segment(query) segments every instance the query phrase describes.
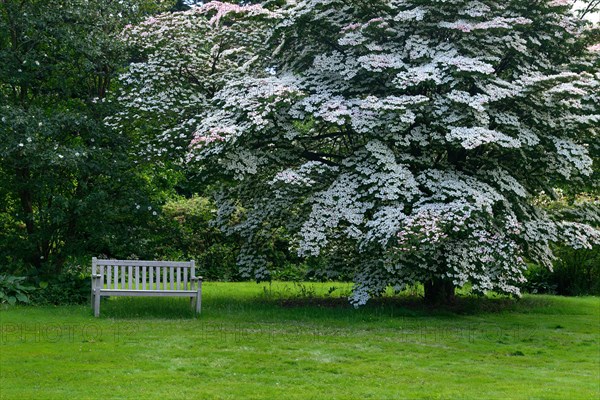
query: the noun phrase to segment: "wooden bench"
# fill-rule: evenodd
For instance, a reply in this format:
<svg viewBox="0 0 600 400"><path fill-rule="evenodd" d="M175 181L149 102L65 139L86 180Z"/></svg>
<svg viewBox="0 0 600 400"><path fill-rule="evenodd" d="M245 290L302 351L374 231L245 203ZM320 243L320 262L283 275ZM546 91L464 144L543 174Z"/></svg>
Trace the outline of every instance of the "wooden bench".
<svg viewBox="0 0 600 400"><path fill-rule="evenodd" d="M95 317L100 315L100 297L105 296L164 296L189 297L197 315L201 312L202 277L195 275L195 262L153 261L131 260L98 259L94 257L92 261L92 305Z"/></svg>

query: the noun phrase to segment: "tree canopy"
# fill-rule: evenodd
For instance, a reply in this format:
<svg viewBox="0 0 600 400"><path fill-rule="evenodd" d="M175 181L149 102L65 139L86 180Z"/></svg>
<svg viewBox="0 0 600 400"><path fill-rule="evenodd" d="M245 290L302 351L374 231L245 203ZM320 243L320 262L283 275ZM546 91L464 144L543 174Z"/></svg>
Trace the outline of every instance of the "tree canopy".
<svg viewBox="0 0 600 400"><path fill-rule="evenodd" d="M143 84L148 93L132 100L133 90L121 98L126 106L149 111L144 104L164 92L145 80L159 81L172 95L164 96L186 107L158 101L177 116L162 126L155 142L159 153L189 144L186 163L209 180L220 182L218 222L223 230L242 235L246 243L238 259L248 276L268 280L269 270L260 248L276 228L284 228L300 256L327 258L317 273L324 277L352 276L356 284L351 301L359 306L391 285L397 290L422 281L433 295L469 283L477 293L489 290L518 294L526 259L550 266L553 258L551 243L560 242L575 247L590 247L600 240L597 228L550 214L535 201L540 193L552 194L555 187L573 188L594 185L593 158L598 158L598 55L591 26L570 13L568 1L370 1L293 1L281 10L214 2L187 12L144 22L126 36L149 53L124 76L127 83ZM152 68L154 72L135 79L134 74ZM179 81L166 80L176 74Z"/></svg>

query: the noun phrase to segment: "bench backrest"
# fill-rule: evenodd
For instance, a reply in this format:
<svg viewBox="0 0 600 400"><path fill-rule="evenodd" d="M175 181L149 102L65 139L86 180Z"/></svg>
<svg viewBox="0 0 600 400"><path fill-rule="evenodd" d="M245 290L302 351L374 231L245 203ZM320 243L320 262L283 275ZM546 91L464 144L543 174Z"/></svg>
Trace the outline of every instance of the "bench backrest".
<svg viewBox="0 0 600 400"><path fill-rule="evenodd" d="M127 260L102 259L92 258L92 276L99 276L99 286L106 289L137 290L198 290L198 282L195 272L195 263L193 260L186 262L162 261Z"/></svg>

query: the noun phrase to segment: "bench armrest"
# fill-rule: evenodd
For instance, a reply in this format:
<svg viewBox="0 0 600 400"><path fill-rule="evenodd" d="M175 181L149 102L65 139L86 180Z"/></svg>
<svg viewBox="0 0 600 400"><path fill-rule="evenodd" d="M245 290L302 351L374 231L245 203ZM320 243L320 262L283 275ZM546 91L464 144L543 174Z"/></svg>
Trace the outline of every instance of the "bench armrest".
<svg viewBox="0 0 600 400"><path fill-rule="evenodd" d="M102 275L98 274L93 274L90 276L94 279L97 279L102 277Z"/></svg>
<svg viewBox="0 0 600 400"><path fill-rule="evenodd" d="M200 276L195 276L197 277L192 277L191 280L194 281L202 281L203 278Z"/></svg>

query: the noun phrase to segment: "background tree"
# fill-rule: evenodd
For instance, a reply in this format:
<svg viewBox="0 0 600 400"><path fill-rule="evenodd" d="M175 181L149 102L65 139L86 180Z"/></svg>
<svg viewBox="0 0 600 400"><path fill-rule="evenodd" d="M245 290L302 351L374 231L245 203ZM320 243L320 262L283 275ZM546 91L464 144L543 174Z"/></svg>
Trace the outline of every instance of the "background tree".
<svg viewBox="0 0 600 400"><path fill-rule="evenodd" d="M115 110L104 99L113 86L116 73L129 58L124 46L115 39L127 22L135 22L152 13L167 9L172 3L167 1L51 0L3 0L0 5L0 223L3 227L0 239L0 255L3 265L33 266L38 274L55 273L69 256L92 253L122 254L136 248L139 243L133 243L138 224L130 223L136 215L136 204L148 208L155 188L150 187L129 155L129 136L106 129L103 119Z"/></svg>

